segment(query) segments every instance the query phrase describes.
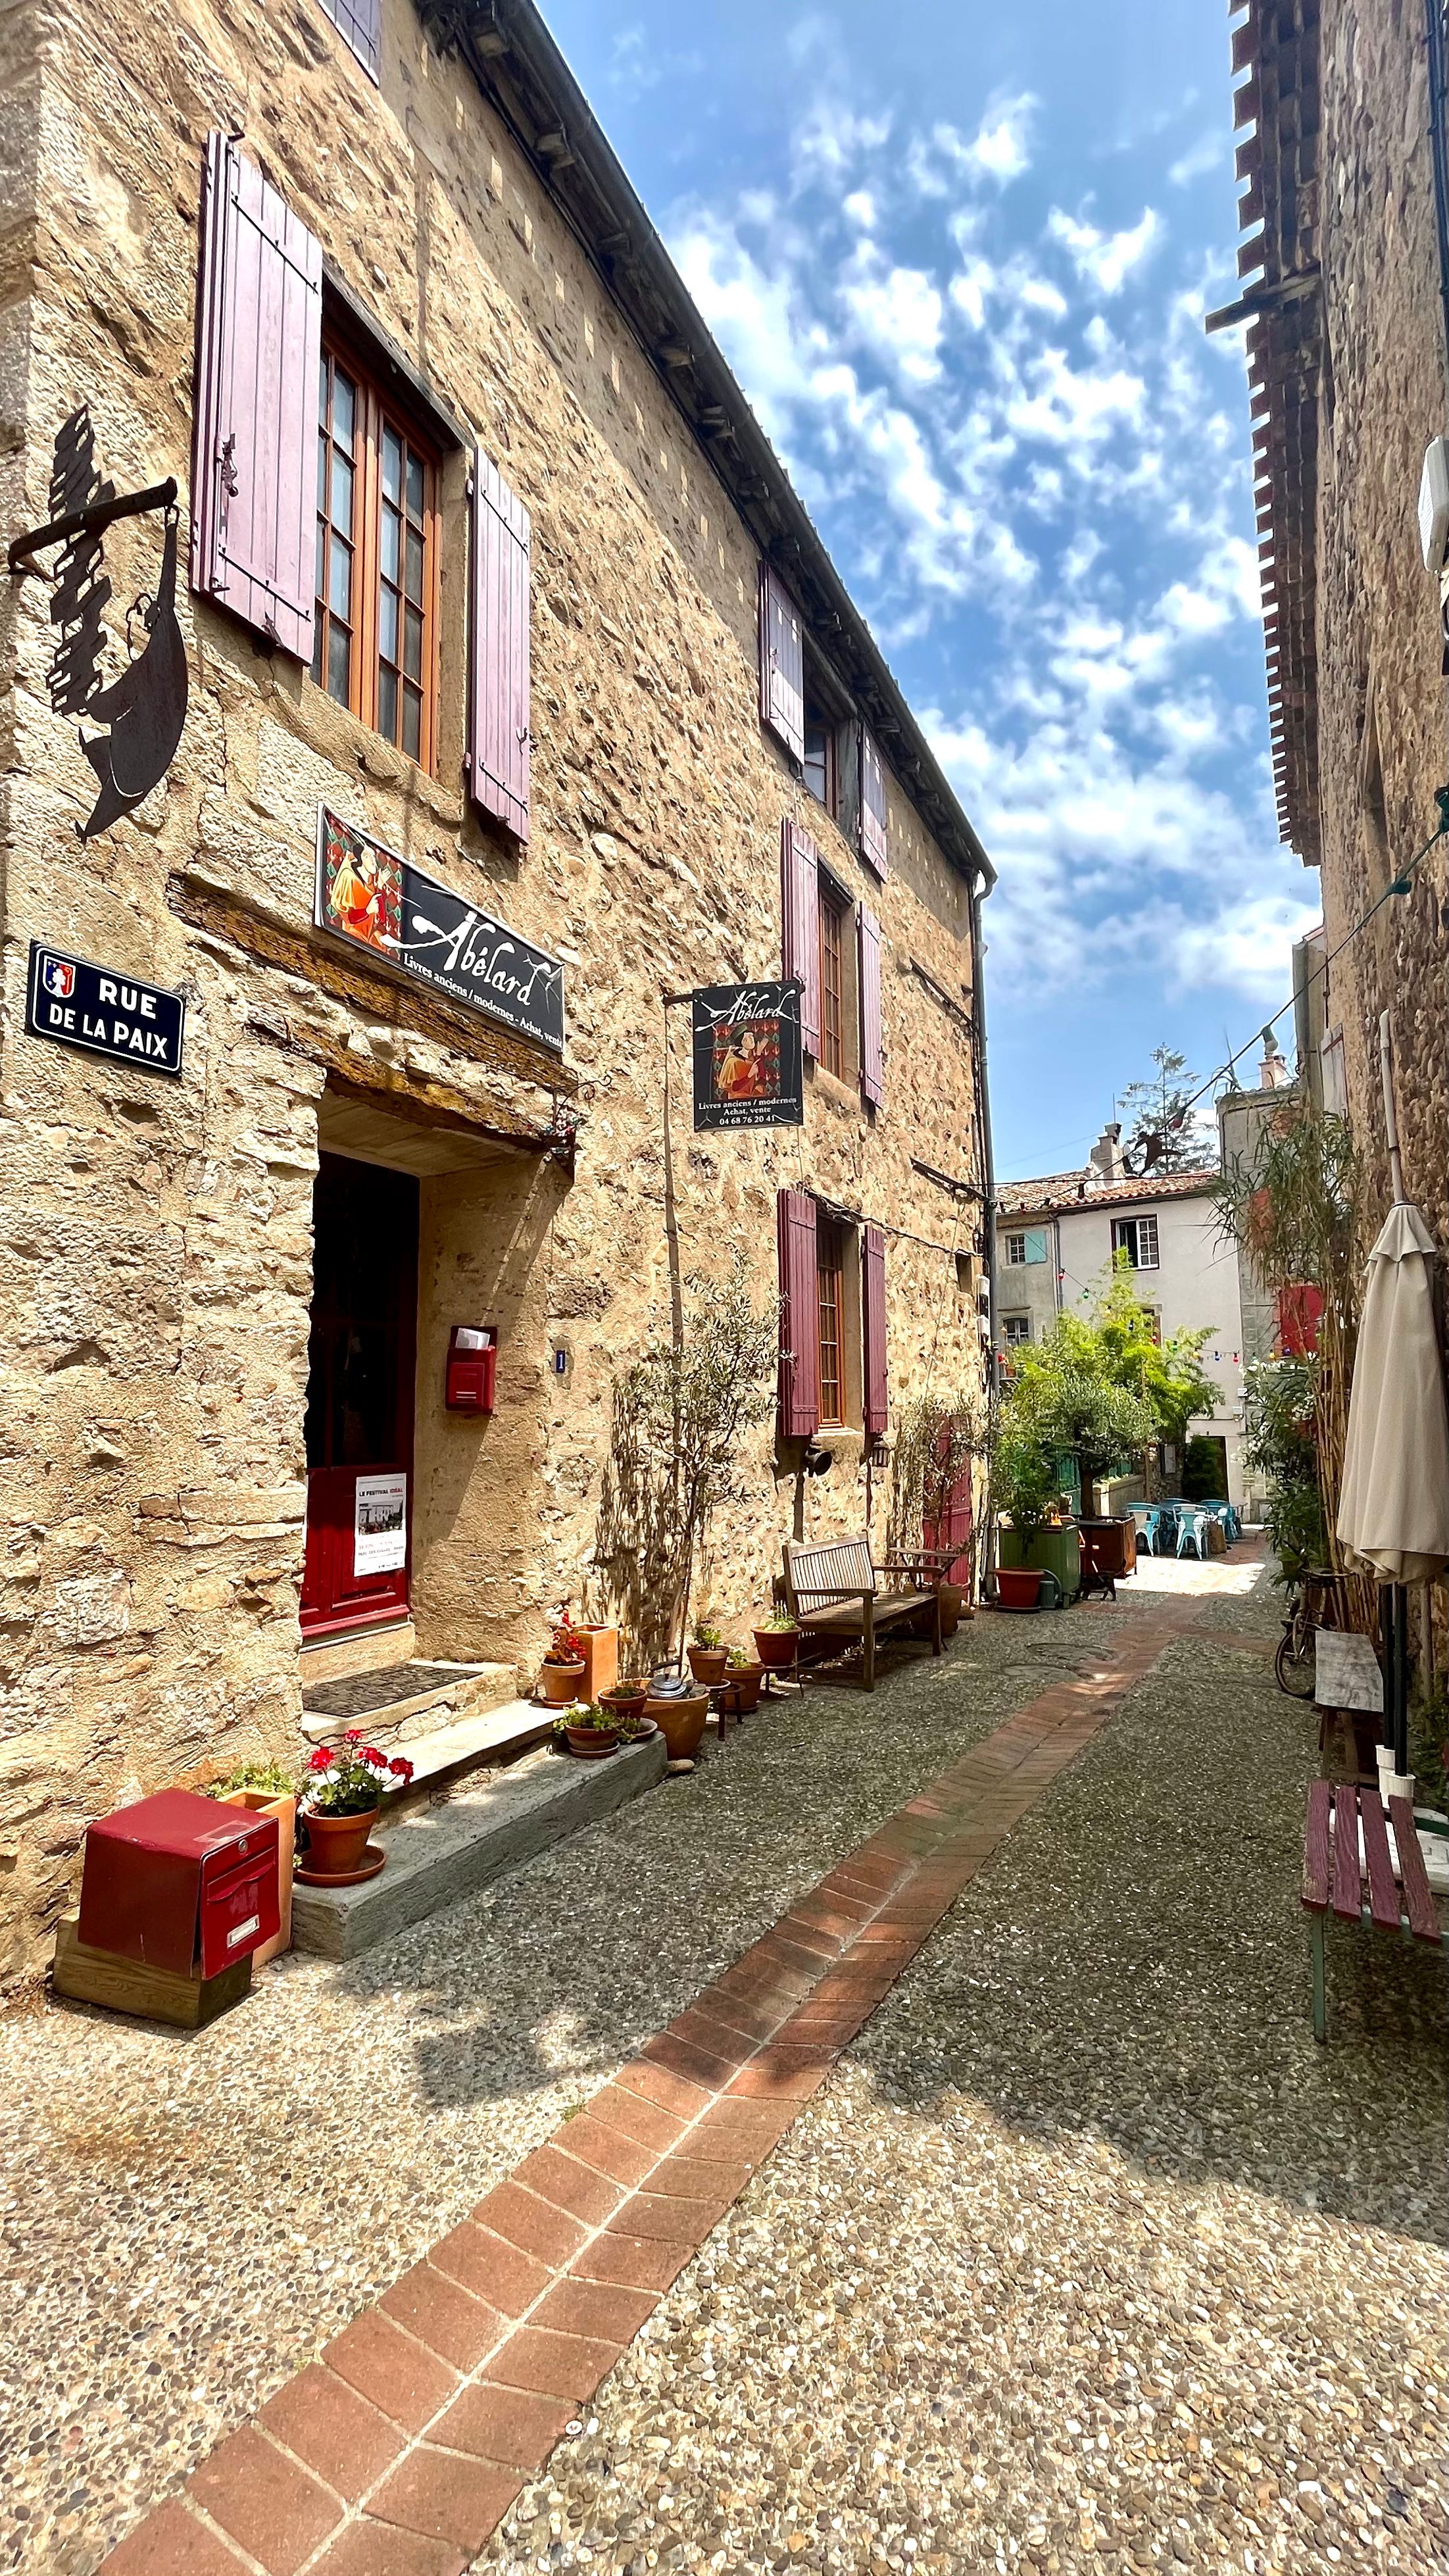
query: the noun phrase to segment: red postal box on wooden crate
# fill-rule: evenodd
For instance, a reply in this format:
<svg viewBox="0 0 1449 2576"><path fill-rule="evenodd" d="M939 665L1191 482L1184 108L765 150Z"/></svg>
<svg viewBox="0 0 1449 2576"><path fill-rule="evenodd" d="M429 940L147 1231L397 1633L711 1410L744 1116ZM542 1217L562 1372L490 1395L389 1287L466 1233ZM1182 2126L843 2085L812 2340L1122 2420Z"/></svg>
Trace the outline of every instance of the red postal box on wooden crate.
<svg viewBox="0 0 1449 2576"><path fill-rule="evenodd" d="M271 1938L279 1928L278 1831L277 1818L221 1805L186 1791L169 1788L92 1824L87 1831L78 1935L84 1945L204 1981L213 1978Z"/></svg>

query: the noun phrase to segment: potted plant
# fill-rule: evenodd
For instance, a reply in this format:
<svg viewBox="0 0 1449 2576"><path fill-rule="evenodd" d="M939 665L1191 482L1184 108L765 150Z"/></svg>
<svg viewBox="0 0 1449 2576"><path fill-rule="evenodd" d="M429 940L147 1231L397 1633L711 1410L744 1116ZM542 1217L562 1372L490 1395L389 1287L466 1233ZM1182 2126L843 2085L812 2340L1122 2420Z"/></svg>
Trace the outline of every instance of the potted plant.
<svg viewBox="0 0 1449 2576"><path fill-rule="evenodd" d="M691 1692L681 1676L661 1671L652 1678L644 1715L655 1722L663 1735L669 1762L693 1760L702 1741L709 1707L709 1693L705 1687Z"/></svg>
<svg viewBox="0 0 1449 2576"><path fill-rule="evenodd" d="M643 1678L632 1677L624 1679L598 1695L598 1705L611 1713L620 1722L621 1728L629 1722L642 1717L648 1696L648 1682Z"/></svg>
<svg viewBox="0 0 1449 2576"><path fill-rule="evenodd" d="M310 1874L342 1877L361 1867L372 1829L378 1818L382 1796L406 1786L413 1776L413 1766L404 1756L390 1758L374 1747L365 1747L360 1730L348 1730L339 1747L320 1746L312 1753L298 1806L307 1837L307 1868Z"/></svg>
<svg viewBox="0 0 1449 2576"><path fill-rule="evenodd" d="M754 1711L758 1705L764 1677L764 1665L739 1646L729 1649L721 1706L722 1714L739 1717Z"/></svg>
<svg viewBox="0 0 1449 2576"><path fill-rule="evenodd" d="M298 1801L297 1783L289 1770L276 1762L241 1764L222 1781L212 1784L205 1793L217 1800L278 1819L279 1925L278 1933L252 1954L254 1971L290 1948L296 1817Z"/></svg>
<svg viewBox="0 0 1449 2576"><path fill-rule="evenodd" d="M579 1701L572 1704L555 1723L555 1732L562 1731L571 1752L580 1758L593 1759L610 1755L617 1749L621 1738L621 1726L615 1712L598 1704Z"/></svg>
<svg viewBox="0 0 1449 2576"><path fill-rule="evenodd" d="M570 1617L568 1604L564 1603L551 1631L551 1641L543 1660L538 1679L538 1694L546 1705L568 1708L579 1696L586 1669L585 1641L582 1632Z"/></svg>
<svg viewBox="0 0 1449 2576"><path fill-rule="evenodd" d="M718 1628L705 1624L698 1624L687 1650L691 1671L696 1680L711 1687L718 1686L725 1678L728 1658L722 1635Z"/></svg>
<svg viewBox="0 0 1449 2576"><path fill-rule="evenodd" d="M796 1621L788 1609L781 1607L771 1611L764 1622L753 1629L753 1636L758 1658L765 1671L790 1669L795 1662L798 1632Z"/></svg>

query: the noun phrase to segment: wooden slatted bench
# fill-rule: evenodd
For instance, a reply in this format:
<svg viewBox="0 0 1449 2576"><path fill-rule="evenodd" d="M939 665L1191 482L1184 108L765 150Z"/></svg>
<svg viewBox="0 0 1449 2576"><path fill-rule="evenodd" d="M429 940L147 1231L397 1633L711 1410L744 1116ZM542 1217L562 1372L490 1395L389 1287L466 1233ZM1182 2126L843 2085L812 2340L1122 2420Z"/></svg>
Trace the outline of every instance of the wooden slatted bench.
<svg viewBox="0 0 1449 2576"><path fill-rule="evenodd" d="M784 1575L788 1605L801 1635L829 1633L861 1640L864 1689L874 1691L876 1637L919 1616L923 1610L932 1610L931 1644L934 1655L942 1652L940 1580L921 1559L887 1560L877 1569L872 1559L868 1535L818 1543L785 1542ZM882 1591L878 1579L882 1575L898 1588Z"/></svg>
<svg viewBox="0 0 1449 2576"><path fill-rule="evenodd" d="M1329 1916L1449 1947L1449 1934L1442 1929L1420 1849L1409 1800L1392 1797L1388 1809L1398 1860L1397 1876L1378 1789L1319 1780L1310 1785L1301 1904L1312 1918L1313 1960L1313 2027L1319 2042L1327 2039L1326 1928ZM1362 1884L1365 1866L1368 1880L1367 1901Z"/></svg>

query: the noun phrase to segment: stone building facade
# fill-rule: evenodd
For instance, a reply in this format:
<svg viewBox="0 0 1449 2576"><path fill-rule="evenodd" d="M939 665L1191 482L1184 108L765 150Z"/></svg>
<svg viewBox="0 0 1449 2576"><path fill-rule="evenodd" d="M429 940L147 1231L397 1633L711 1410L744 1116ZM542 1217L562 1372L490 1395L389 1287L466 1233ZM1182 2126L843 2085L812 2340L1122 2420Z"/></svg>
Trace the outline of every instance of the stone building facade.
<svg viewBox="0 0 1449 2576"><path fill-rule="evenodd" d="M1449 780L1444 577L1424 559L1417 514L1427 447L1449 430L1449 138L1446 132L1444 0L1251 0L1233 29L1243 239L1241 300L1208 322L1246 321L1275 770L1282 835L1322 877L1323 933L1300 953L1299 1042L1313 1029L1303 1068L1315 1091L1346 1110L1367 1167L1367 1233L1376 1234L1390 1196L1379 1064L1379 1014L1390 1011L1406 1186L1443 1246L1449 1246L1449 1080L1446 1064L1446 964L1449 960L1446 843L1411 865L1437 828L1436 791Z"/></svg>
<svg viewBox="0 0 1449 2576"><path fill-rule="evenodd" d="M594 1559L619 1372L669 1330L678 1276L744 1255L761 1303L777 1291L785 1203L817 1237L822 1306L785 1321L788 1423L754 1439L701 1581L734 1634L768 1601L784 1535L862 1526L869 1441L917 1388L980 1388L986 1148L974 962L990 864L533 8L385 0L184 0L177 10L63 4L6 16L2 489L8 535L103 496L177 483L175 613L189 698L175 756L144 794L145 751L168 715L163 509L75 539L71 596L21 571L6 586L0 1280L4 1509L0 1788L4 1968L25 1967L69 1894L86 1820L162 1783L297 1749L306 1672L419 1657L532 1670L561 1597L608 1614ZM796 974L810 1022L803 1126L694 1133L687 1015L664 995ZM139 1025L145 987L185 1002L179 1076L32 1026L66 1001L66 965L103 970ZM471 926L451 985L401 970L399 899ZM495 1409L445 1408L454 1327L495 1336ZM127 770L127 638L156 649L159 696ZM815 1340L829 1291L843 1348L823 1422ZM564 1035L529 1023L528 985L560 993ZM831 1467L803 1474L811 1383ZM388 1479L402 1476L402 1539L388 1530Z"/></svg>

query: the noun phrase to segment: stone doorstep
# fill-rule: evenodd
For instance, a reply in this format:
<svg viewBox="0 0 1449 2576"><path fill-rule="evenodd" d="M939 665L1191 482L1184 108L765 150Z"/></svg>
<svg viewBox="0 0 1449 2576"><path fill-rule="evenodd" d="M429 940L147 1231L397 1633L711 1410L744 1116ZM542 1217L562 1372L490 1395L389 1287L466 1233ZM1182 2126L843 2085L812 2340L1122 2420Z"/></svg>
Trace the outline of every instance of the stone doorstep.
<svg viewBox="0 0 1449 2576"><path fill-rule="evenodd" d="M296 1883L293 1901L293 1946L338 1961L347 1960L486 1883L653 1786L664 1774L666 1759L663 1737L659 1735L594 1762L567 1761L540 1751L505 1771L468 1782L448 1801L400 1816L387 1832L387 1866L377 1877L352 1887L332 1889ZM539 1711L522 1703L536 1723Z"/></svg>
<svg viewBox="0 0 1449 2576"><path fill-rule="evenodd" d="M467 1712L482 1713L513 1700L517 1685L514 1668L498 1663L460 1664L416 1660L402 1664L303 1686L302 1732L310 1743L322 1743L352 1725L373 1737L399 1744L425 1736Z"/></svg>

